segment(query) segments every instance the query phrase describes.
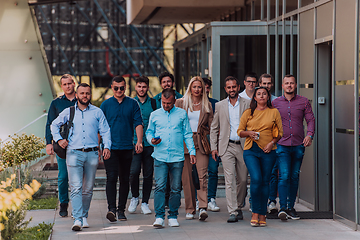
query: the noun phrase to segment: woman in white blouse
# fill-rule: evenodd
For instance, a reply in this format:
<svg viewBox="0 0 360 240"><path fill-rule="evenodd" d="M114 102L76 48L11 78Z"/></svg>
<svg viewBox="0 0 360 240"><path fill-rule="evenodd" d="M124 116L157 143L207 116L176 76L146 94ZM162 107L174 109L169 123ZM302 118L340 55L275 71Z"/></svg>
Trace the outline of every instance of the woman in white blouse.
<svg viewBox="0 0 360 240"><path fill-rule="evenodd" d="M191 79L184 97L176 101L175 106L185 109L187 111L190 124L193 134L193 138L196 150L196 155L197 161L196 165L200 184L200 188L197 192L197 196L199 203L199 220L204 221L208 216L207 211L206 213L208 203L207 198L207 173L209 158L209 153L210 149L205 146L208 141L206 137L209 133L211 124L213 117L213 113L212 108L205 91L205 85L201 77L197 76ZM185 145L185 159L182 178L185 200L186 219L190 220L195 218L194 216L196 212L195 189L192 178L192 165Z"/></svg>

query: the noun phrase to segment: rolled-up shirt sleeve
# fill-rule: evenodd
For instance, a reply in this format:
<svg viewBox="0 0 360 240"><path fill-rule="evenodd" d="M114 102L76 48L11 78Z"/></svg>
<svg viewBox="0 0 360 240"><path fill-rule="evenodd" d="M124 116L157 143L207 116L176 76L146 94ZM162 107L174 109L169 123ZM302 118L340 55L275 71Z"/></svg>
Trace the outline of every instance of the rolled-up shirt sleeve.
<svg viewBox="0 0 360 240"><path fill-rule="evenodd" d="M156 146L154 145L153 145L151 141L154 137L155 131L155 125L153 119L153 114L151 113L150 115L148 127L145 134L146 134L146 138L148 143L152 146Z"/></svg>

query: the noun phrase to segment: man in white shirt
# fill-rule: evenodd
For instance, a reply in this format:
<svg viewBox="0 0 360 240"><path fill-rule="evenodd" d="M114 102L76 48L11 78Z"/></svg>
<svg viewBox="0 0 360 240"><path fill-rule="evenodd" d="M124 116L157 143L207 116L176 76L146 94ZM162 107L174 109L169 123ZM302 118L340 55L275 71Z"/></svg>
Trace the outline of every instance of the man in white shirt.
<svg viewBox="0 0 360 240"><path fill-rule="evenodd" d="M261 86L265 87L269 90L270 94L272 90L272 88L274 85L274 80L272 76L272 75L265 73L263 74L259 77L259 86ZM271 102L275 99L277 98L277 97L271 94Z"/></svg>
<svg viewBox="0 0 360 240"><path fill-rule="evenodd" d="M240 119L243 113L250 106L250 101L238 95L240 87L238 80L234 77L229 76L225 80L225 90L229 97L215 104L215 114L211 125L210 136L212 155L213 159L218 160L218 157L221 157L224 171L226 191L227 208L230 215L227 222L232 223L243 219L243 216L241 208L245 205L245 200L247 189L247 178L248 174L246 166L243 159L243 154L244 138L241 139L237 134L237 130L239 125Z"/></svg>
<svg viewBox="0 0 360 240"><path fill-rule="evenodd" d="M240 97L250 100L251 100L255 90L255 86L256 87L258 83L257 81L257 77L256 73L249 73L245 75L244 86L245 86L245 90L240 93Z"/></svg>

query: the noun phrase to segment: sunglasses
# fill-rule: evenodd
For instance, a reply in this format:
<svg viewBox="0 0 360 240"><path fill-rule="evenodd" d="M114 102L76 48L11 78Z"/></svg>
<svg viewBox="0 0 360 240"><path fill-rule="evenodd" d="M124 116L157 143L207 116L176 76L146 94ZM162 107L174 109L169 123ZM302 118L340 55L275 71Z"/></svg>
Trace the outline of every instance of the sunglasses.
<svg viewBox="0 0 360 240"><path fill-rule="evenodd" d="M120 87L115 86L113 87L114 91L119 91L117 90L124 91L125 90L125 86L122 86Z"/></svg>

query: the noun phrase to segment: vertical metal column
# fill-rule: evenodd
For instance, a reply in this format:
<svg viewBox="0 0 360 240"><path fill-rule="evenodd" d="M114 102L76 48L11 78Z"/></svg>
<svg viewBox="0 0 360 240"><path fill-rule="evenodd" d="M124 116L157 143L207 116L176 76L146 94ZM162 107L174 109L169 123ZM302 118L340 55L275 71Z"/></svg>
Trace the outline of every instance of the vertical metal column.
<svg viewBox="0 0 360 240"><path fill-rule="evenodd" d="M275 25L275 78L274 76L275 82L275 86L280 83L279 76L279 41L278 24L278 20L276 20ZM275 18L278 18L279 16L279 8L278 10L279 4L279 0L276 0L275 9ZM278 88L275 88L275 95L278 96L280 95L279 92Z"/></svg>

